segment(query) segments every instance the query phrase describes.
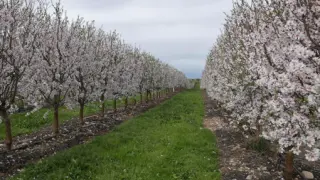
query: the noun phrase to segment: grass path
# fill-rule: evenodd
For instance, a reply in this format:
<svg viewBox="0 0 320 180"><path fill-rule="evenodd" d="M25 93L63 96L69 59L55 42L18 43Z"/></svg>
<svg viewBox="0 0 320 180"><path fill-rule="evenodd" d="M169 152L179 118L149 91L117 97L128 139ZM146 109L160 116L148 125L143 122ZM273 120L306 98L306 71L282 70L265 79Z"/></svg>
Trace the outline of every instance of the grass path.
<svg viewBox="0 0 320 180"><path fill-rule="evenodd" d="M18 176L12 179L77 179L124 180L163 180L178 179L185 180L189 179L200 180L209 180L220 179L220 174L218 171L217 152L214 135L208 130L202 128L202 122L204 114L203 101L199 90L193 90L191 91L186 91L175 96L171 99L139 116L123 123L110 133L106 135L98 137L88 144L80 145L45 159L35 165L30 165Z"/></svg>

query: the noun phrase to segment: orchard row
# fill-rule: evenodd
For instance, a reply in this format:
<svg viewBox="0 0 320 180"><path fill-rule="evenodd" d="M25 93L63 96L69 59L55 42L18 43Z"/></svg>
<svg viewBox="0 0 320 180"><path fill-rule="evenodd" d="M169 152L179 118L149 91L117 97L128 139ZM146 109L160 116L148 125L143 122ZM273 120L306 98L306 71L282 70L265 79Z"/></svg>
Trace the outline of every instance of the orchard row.
<svg viewBox="0 0 320 180"><path fill-rule="evenodd" d="M231 14L227 16L222 35L217 40L207 58L206 66L202 78L202 88L206 89L210 97L219 102L224 109L228 110L230 115L229 119L230 125L234 125L245 131L250 131L277 144L281 153L286 152L288 158L293 157L292 154L304 154L307 160L312 161L318 160L320 156L319 146L320 134L320 2L310 0L253 0L249 2L243 0L235 2Z"/></svg>
<svg viewBox="0 0 320 180"><path fill-rule="evenodd" d="M17 100L21 100L26 104L30 104L37 108L47 105L54 109L54 120L53 125L55 134L59 132L58 110L60 106L80 106L80 119L83 124L83 109L85 104L92 101L100 101L104 115L104 103L106 99L116 99L156 91L177 87L188 87L192 85L182 72L162 62L150 54L124 42L116 31L108 32L96 28L93 22L86 22L81 16L74 20L68 18L60 3L53 4L45 1L0 0L0 116L6 125L6 146L11 149L12 140L10 120L8 114L14 112L17 108L16 104Z"/></svg>

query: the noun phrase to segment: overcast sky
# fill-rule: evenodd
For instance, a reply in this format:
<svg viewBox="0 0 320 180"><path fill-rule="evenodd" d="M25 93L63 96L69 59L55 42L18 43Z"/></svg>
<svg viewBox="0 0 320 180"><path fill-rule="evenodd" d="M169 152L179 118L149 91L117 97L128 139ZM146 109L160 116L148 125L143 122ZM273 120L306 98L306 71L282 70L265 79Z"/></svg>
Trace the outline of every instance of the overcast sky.
<svg viewBox="0 0 320 180"><path fill-rule="evenodd" d="M60 0L67 11L69 17L74 19L78 15L84 17L87 21L95 20L97 27L103 26L106 31L116 29L127 43L139 45L143 49L153 54L154 56L184 72L190 78L200 78L203 69L205 64L206 57L217 36L219 35L225 17L224 12L229 13L232 7L232 0Z"/></svg>

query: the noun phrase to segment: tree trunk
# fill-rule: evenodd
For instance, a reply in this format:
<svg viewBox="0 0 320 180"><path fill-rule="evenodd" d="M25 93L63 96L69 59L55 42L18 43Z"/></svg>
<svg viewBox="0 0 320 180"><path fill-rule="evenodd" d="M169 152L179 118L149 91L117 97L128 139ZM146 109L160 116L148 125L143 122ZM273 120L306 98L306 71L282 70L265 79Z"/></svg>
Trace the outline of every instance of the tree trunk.
<svg viewBox="0 0 320 180"><path fill-rule="evenodd" d="M102 102L101 107L101 115L99 116L104 117L105 111L105 98L103 93L100 98L101 104Z"/></svg>
<svg viewBox="0 0 320 180"><path fill-rule="evenodd" d="M117 99L114 99L113 102L113 107L115 114L117 111Z"/></svg>
<svg viewBox="0 0 320 180"><path fill-rule="evenodd" d="M57 135L59 134L59 114L58 110L59 112L59 107L58 105L54 105L54 115L53 130L54 134Z"/></svg>
<svg viewBox="0 0 320 180"><path fill-rule="evenodd" d="M292 180L293 176L293 160L294 156L292 151L287 151L285 158L285 163L284 176L285 180Z"/></svg>
<svg viewBox="0 0 320 180"><path fill-rule="evenodd" d="M125 103L125 109L127 109L128 105L128 97L125 97L125 101L124 99Z"/></svg>
<svg viewBox="0 0 320 180"><path fill-rule="evenodd" d="M141 91L140 96L140 104L143 104L143 93Z"/></svg>
<svg viewBox="0 0 320 180"><path fill-rule="evenodd" d="M12 148L12 138L11 123L8 115L6 110L0 110L0 116L3 118L5 126L5 143L8 150L11 150Z"/></svg>
<svg viewBox="0 0 320 180"><path fill-rule="evenodd" d="M82 126L84 123L84 103L80 103L80 122Z"/></svg>
<svg viewBox="0 0 320 180"><path fill-rule="evenodd" d="M148 103L149 99L149 91L147 89L146 94L146 103Z"/></svg>

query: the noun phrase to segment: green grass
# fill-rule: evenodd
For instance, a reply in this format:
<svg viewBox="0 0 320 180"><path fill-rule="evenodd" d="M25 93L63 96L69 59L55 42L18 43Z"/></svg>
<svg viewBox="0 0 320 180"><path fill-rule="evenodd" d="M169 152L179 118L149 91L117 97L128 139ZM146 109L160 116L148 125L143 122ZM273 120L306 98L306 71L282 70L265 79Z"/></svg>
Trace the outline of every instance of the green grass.
<svg viewBox="0 0 320 180"><path fill-rule="evenodd" d="M74 147L70 149L56 154L34 165L30 165L19 175L11 179L48 179L52 180L69 179L83 179L87 180L91 179L106 180L166 180L175 179L186 180L190 179L199 180L209 180L220 179L217 162L217 149L215 143L215 136L208 130L202 128L202 122L204 114L204 110L202 98L199 90L193 90L191 91L186 91L175 96L171 99L139 116L125 122L106 135L95 138L92 142Z"/></svg>
<svg viewBox="0 0 320 180"><path fill-rule="evenodd" d="M17 113L10 115L11 122L12 128L12 135L15 136L23 134L27 134L36 131L45 126L51 125L53 118L53 110L49 111L48 117L45 120L43 117L48 110L47 108L43 108L34 113L27 117L26 118L26 113ZM59 110L59 122L63 122L79 116L79 108L72 109L68 109L62 106ZM91 115L96 114L100 111L99 103L90 103L86 105L84 111L84 115L87 116ZM5 127L2 122L0 125L0 140L5 139ZM113 101L108 99L105 103L106 109L111 109L113 106ZM132 103L134 98L140 103L140 96L129 97L129 103ZM124 100L117 100L117 107L124 107Z"/></svg>

